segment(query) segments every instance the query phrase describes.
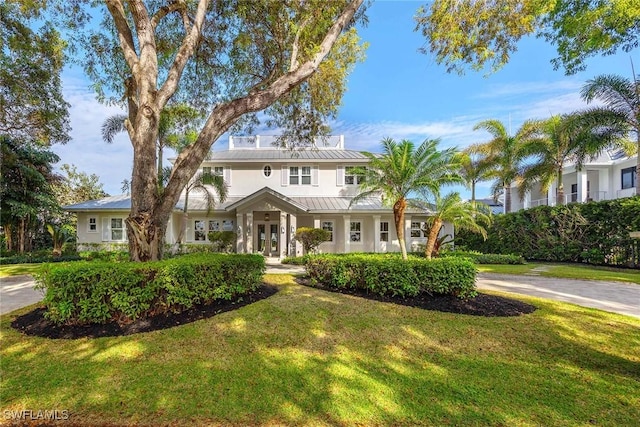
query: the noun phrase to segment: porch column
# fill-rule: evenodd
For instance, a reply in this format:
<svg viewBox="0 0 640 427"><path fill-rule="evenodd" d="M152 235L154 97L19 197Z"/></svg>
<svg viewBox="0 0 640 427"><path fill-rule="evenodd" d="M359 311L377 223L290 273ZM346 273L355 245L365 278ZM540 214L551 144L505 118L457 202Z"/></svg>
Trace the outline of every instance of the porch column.
<svg viewBox="0 0 640 427"><path fill-rule="evenodd" d="M280 211L280 220L278 234L279 232L279 255L281 259L287 256L288 249L287 246L287 215L285 211Z"/></svg>
<svg viewBox="0 0 640 427"><path fill-rule="evenodd" d="M523 209L527 209L531 207L531 191L527 191L525 194L525 196L523 202Z"/></svg>
<svg viewBox="0 0 640 427"><path fill-rule="evenodd" d="M610 187L609 172L608 170L598 169L598 179L599 183L598 187L599 191L598 197L597 199L593 198L597 201L607 200L611 199L612 192L612 188Z"/></svg>
<svg viewBox="0 0 640 427"><path fill-rule="evenodd" d="M587 185L588 178L586 170L581 170L577 172L577 203L585 203L587 198L588 188L588 183Z"/></svg>
<svg viewBox="0 0 640 427"><path fill-rule="evenodd" d="M343 252L345 253L349 253L350 251L350 215L346 215L343 217L344 221L344 248Z"/></svg>
<svg viewBox="0 0 640 427"><path fill-rule="evenodd" d="M302 246L295 238L296 231L297 227L297 219L296 215L290 214L289 217L289 240L290 244L289 253L290 256L302 256Z"/></svg>
<svg viewBox="0 0 640 427"><path fill-rule="evenodd" d="M380 252L380 222L381 216L379 215L375 215L373 216L374 224L374 245L373 243L374 252L376 253Z"/></svg>
<svg viewBox="0 0 640 427"><path fill-rule="evenodd" d="M411 228L412 216L410 215L405 215L405 247L408 253L409 252L410 252L412 248L410 243L412 239L411 236Z"/></svg>
<svg viewBox="0 0 640 427"><path fill-rule="evenodd" d="M556 187L553 183L549 188L547 194L547 205L550 206L555 206L556 204Z"/></svg>
<svg viewBox="0 0 640 427"><path fill-rule="evenodd" d="M245 243L247 253L253 253L253 212L248 212L246 215L246 224L245 228L246 244Z"/></svg>
<svg viewBox="0 0 640 427"><path fill-rule="evenodd" d="M236 230L237 234L236 247L236 252L239 253L243 253L245 252L243 235L244 234L243 219L243 214L237 214L236 217Z"/></svg>

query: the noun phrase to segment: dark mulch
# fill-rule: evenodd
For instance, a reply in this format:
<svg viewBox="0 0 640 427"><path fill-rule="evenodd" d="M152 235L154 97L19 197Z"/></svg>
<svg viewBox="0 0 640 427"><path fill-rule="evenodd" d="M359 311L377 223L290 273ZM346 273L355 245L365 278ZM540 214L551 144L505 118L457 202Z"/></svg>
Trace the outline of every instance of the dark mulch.
<svg viewBox="0 0 640 427"><path fill-rule="evenodd" d="M159 315L145 319L141 319L125 325L120 325L114 322L106 324L93 324L78 326L69 326L65 325L59 326L44 318L45 308L38 308L17 318L11 323L12 327L27 335L37 336L56 339L75 339L87 337L93 338L102 337L120 336L165 329L211 317L223 312L234 310L271 296L278 292L278 287L265 284L252 293L244 295L233 300L221 300L208 305L199 305L179 314L169 313Z"/></svg>
<svg viewBox="0 0 640 427"><path fill-rule="evenodd" d="M401 298L376 295L359 290L336 289L324 286L312 286L323 290L356 296L383 302L387 302L429 310L487 317L506 317L517 316L534 312L537 307L515 299L480 293L475 298L463 300L451 295L437 295L421 294L415 297ZM306 286L311 286L307 278L299 277L296 282Z"/></svg>

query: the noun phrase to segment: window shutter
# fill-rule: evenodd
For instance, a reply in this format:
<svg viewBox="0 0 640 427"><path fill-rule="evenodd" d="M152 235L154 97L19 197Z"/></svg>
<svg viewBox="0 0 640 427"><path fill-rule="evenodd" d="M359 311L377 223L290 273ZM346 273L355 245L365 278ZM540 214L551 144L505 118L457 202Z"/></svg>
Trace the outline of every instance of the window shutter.
<svg viewBox="0 0 640 427"><path fill-rule="evenodd" d="M313 165L311 173L312 171L311 180L312 186L318 186L319 184L319 166L317 165Z"/></svg>
<svg viewBox="0 0 640 427"><path fill-rule="evenodd" d="M289 169L287 165L283 165L281 169L281 185L284 186L288 186L289 180Z"/></svg>
<svg viewBox="0 0 640 427"><path fill-rule="evenodd" d="M337 166L337 170L336 183L337 186L344 186L345 170L344 166Z"/></svg>
<svg viewBox="0 0 640 427"><path fill-rule="evenodd" d="M102 218L102 240L105 241L110 241L110 219L108 218Z"/></svg>
<svg viewBox="0 0 640 427"><path fill-rule="evenodd" d="M223 175L223 179L228 186L231 186L231 167L229 166L224 166Z"/></svg>

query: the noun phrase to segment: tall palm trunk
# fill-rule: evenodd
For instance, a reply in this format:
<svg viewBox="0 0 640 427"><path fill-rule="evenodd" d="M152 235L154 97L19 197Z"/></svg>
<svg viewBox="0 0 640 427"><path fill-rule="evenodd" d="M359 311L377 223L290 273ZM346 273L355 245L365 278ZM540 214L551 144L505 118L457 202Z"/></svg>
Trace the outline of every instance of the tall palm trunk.
<svg viewBox="0 0 640 427"><path fill-rule="evenodd" d="M430 230L425 249L425 255L426 259L431 259L440 230L442 227L442 220L439 218L434 218L434 221Z"/></svg>
<svg viewBox="0 0 640 427"><path fill-rule="evenodd" d="M510 213L511 211L511 187L510 183L504 185L504 193L505 197L504 202L504 212L506 213Z"/></svg>
<svg viewBox="0 0 640 427"><path fill-rule="evenodd" d="M404 226L404 222L406 206L406 200L403 198L401 198L393 205L395 227L402 255L403 260L408 259L405 239Z"/></svg>
<svg viewBox="0 0 640 427"><path fill-rule="evenodd" d="M563 179L562 168L560 168L557 172L557 182L556 201L556 205L560 206L564 204L564 190Z"/></svg>

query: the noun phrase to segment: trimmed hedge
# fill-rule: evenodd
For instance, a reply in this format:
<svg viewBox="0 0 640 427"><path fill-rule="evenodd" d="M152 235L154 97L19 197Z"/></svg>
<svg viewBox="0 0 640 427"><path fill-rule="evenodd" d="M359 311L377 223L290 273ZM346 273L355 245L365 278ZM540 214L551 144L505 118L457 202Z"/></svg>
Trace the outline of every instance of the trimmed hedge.
<svg viewBox="0 0 640 427"><path fill-rule="evenodd" d="M513 265L526 264L525 260L521 255L507 254L485 254L473 251L445 251L447 252L442 252L440 256L445 258L452 257L457 257L469 259L476 264L498 264L502 265L507 264Z"/></svg>
<svg viewBox="0 0 640 427"><path fill-rule="evenodd" d="M468 249L487 253L518 254L529 260L583 263L640 268L640 239L630 238L629 232L640 231L640 196L621 199L551 207L543 206L507 214L495 216L486 241L474 234L463 231L457 232L456 243Z"/></svg>
<svg viewBox="0 0 640 427"><path fill-rule="evenodd" d="M319 284L336 289L360 290L380 295L407 297L415 296L423 292L431 294L449 294L465 299L478 295L475 287L476 267L470 260L459 258L445 258L429 260L414 258L405 261L398 255L341 254L339 255L319 255L310 257L305 266L313 285Z"/></svg>
<svg viewBox="0 0 640 427"><path fill-rule="evenodd" d="M102 262L58 264L47 264L35 275L39 288L46 290L44 301L47 308L46 317L58 324L78 324L118 322L122 324L167 312L179 313L199 304L208 304L219 299L228 300L255 290L261 283L265 268L264 257L257 255L194 254L156 262L142 263L125 262L117 263Z"/></svg>

